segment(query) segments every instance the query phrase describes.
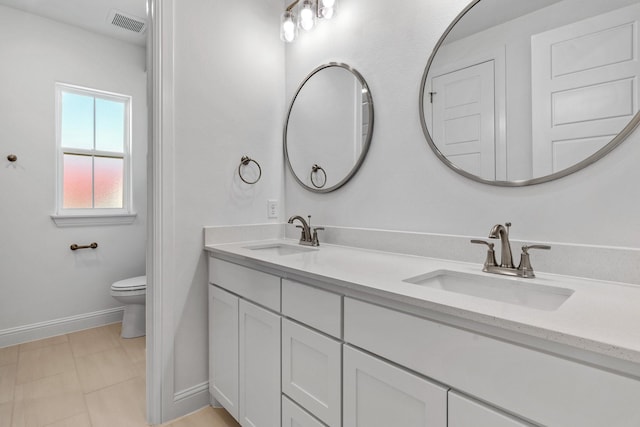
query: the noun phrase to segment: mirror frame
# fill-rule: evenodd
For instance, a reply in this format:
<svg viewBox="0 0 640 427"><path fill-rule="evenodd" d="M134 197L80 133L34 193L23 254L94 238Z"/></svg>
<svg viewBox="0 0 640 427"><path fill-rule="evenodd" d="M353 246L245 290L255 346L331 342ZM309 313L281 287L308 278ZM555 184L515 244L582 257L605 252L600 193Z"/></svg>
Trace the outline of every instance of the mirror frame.
<svg viewBox="0 0 640 427"><path fill-rule="evenodd" d="M435 56L449 34L457 23L477 4L483 0L473 0L453 21L447 28L437 42L428 60L421 82L419 94L419 111L421 126L425 137L429 145L439 159L447 166L459 174L477 182L496 186L507 187L519 187L543 183L551 181L567 176L584 168L601 159L624 141L635 129L640 123L640 111L638 111L630 121L610 142L590 156L579 162L565 169L545 176L524 180L511 181L489 180L480 177L470 173L451 162L437 147L430 134L426 124L424 107L425 89L427 85L427 79L429 71Z"/></svg>
<svg viewBox="0 0 640 427"><path fill-rule="evenodd" d="M330 62L320 66L315 69L302 81L297 90L290 103L283 130L283 145L285 160L292 175L297 182L304 188L312 192L319 193L328 193L337 190L348 182L358 171L364 161L369 149L372 139L374 123L374 114L373 97L369 88L365 80L359 72L347 64L336 62ZM369 99L368 107L369 121L367 132L367 136L362 146L362 150L358 159L348 174L336 184L327 188L318 188L312 187L304 183L296 174L290 161L287 146L287 134L290 117L296 100L306 82L311 79L314 75L323 70L332 67L337 67L342 68L350 72L357 78L363 89L367 92Z"/></svg>

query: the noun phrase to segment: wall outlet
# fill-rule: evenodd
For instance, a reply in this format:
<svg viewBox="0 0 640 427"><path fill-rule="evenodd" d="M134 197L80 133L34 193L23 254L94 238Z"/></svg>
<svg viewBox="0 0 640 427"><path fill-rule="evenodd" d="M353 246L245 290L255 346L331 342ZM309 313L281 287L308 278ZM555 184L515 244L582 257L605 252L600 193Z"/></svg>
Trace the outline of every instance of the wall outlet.
<svg viewBox="0 0 640 427"><path fill-rule="evenodd" d="M278 200L268 200L268 218L278 218L279 216L279 207Z"/></svg>

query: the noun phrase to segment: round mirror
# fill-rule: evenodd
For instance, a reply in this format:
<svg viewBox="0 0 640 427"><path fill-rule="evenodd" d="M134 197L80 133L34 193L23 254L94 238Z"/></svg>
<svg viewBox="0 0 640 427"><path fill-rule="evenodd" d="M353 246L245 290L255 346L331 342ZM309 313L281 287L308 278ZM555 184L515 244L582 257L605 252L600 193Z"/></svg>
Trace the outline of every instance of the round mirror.
<svg viewBox="0 0 640 427"><path fill-rule="evenodd" d="M374 115L372 97L366 82L358 72L346 64L330 63L319 67L304 79L293 98L290 105L284 130L284 152L289 168L297 182L310 191L324 193L336 190L346 183L357 171L364 160L372 138Z"/></svg>
<svg viewBox="0 0 640 427"><path fill-rule="evenodd" d="M480 182L504 186L520 186L540 183L566 176L600 159L626 138L639 123L638 102L640 98L640 61L638 57L640 9L639 0L541 0L529 1L499 0L474 0L451 24L440 39L430 57L422 79L419 108L422 127L429 144L439 158L456 172Z"/></svg>

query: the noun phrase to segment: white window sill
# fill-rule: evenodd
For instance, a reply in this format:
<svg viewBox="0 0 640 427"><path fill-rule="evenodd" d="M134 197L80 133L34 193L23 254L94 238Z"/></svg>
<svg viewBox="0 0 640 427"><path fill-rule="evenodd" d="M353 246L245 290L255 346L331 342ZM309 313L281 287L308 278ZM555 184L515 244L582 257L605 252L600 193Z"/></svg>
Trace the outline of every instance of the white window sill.
<svg viewBox="0 0 640 427"><path fill-rule="evenodd" d="M129 214L109 214L87 215L50 215L55 224L59 227L95 226L112 225L121 225L132 224L135 220L138 214L134 213Z"/></svg>

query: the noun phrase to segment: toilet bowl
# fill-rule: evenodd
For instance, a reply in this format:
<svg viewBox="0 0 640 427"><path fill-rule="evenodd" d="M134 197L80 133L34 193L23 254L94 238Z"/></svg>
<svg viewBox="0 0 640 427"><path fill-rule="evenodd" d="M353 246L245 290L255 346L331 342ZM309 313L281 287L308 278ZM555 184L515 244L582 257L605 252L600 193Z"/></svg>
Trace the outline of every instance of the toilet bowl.
<svg viewBox="0 0 640 427"><path fill-rule="evenodd" d="M145 335L145 310L146 288L146 276L140 276L114 282L111 287L111 296L124 305L124 313L122 323L121 338L133 338Z"/></svg>

